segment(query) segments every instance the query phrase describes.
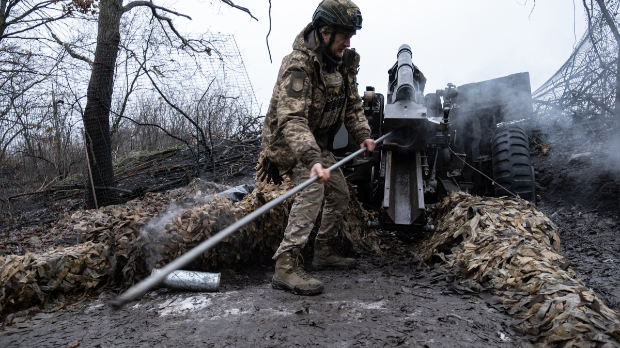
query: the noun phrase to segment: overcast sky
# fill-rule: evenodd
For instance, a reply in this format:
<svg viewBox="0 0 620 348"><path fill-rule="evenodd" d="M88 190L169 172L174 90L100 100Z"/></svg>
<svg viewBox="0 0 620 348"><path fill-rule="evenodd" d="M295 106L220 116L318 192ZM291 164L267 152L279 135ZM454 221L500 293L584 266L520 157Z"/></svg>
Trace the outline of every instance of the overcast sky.
<svg viewBox="0 0 620 348"><path fill-rule="evenodd" d="M443 88L450 82L459 85L476 82L521 72L529 72L533 91L554 74L568 58L575 44L575 36L580 39L587 26L581 2L568 0L538 0L532 13L533 2L524 0L382 0L356 0L363 17L363 27L350 43L361 54L361 67L358 77L361 93L369 84L385 95L387 87L387 70L394 64L398 47L406 43L412 47L413 61L428 79L425 94ZM270 63L265 38L269 30L269 0L233 0L235 4L249 8L259 21L252 20L246 13L232 9L216 0L182 0L173 7L191 16L193 20L174 19L179 28L187 32L220 32L234 35L241 52L258 101L266 111L282 58L290 53L294 38L310 21L319 0L272 0L272 29L269 41L273 63Z"/></svg>

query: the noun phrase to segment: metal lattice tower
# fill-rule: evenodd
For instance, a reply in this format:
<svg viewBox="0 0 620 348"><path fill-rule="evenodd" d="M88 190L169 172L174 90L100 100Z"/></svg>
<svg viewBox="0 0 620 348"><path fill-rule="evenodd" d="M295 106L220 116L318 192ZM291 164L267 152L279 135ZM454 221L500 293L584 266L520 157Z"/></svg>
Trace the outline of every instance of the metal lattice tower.
<svg viewBox="0 0 620 348"><path fill-rule="evenodd" d="M570 117L572 121L585 119L603 121L613 116L616 88L616 77L618 53L617 44L609 27L598 7L594 3L594 11L589 28L576 46L572 54L564 64L550 79L534 92L532 96L535 104L535 113L539 115L539 120L554 121L563 121ZM619 1L608 1L607 5L609 10L612 14L618 12Z"/></svg>

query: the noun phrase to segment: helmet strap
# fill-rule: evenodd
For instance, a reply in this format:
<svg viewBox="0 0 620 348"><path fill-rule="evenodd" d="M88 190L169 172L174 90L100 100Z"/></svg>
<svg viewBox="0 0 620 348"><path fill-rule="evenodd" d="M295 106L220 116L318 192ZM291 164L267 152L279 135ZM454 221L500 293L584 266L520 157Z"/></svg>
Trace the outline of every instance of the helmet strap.
<svg viewBox="0 0 620 348"><path fill-rule="evenodd" d="M325 42L324 38L323 37L323 33L319 30L318 29L319 38L320 42L323 46L326 51L330 56L331 57L332 56L331 51L331 45L334 43L335 39L336 32L335 30L331 33L330 34L330 38L329 43Z"/></svg>
<svg viewBox="0 0 620 348"><path fill-rule="evenodd" d="M326 65L327 71L331 72L339 66L341 59L336 57L332 55L331 49L331 45L334 43L337 30L333 30L330 34L329 42L326 42L323 37L321 28L317 28L316 32L319 37L319 42L323 49L323 62Z"/></svg>
<svg viewBox="0 0 620 348"><path fill-rule="evenodd" d="M327 47L330 54L331 54L331 45L334 43L335 39L336 33L334 30L334 32L330 34L330 39L329 43Z"/></svg>

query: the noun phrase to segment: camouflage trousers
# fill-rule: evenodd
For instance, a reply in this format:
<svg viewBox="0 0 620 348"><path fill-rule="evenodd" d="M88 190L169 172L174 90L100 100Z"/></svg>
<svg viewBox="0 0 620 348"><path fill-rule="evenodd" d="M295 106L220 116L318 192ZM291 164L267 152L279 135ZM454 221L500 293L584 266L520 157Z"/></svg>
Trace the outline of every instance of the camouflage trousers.
<svg viewBox="0 0 620 348"><path fill-rule="evenodd" d="M342 170L338 169L330 173L330 179L323 184L313 183L296 195L289 214L288 223L281 244L272 259L277 259L279 255L296 247L302 248L306 243L312 231L321 207L324 201L321 225L316 239L322 241L329 241L338 235L344 216L348 209L349 197L349 191ZM287 173L295 186L302 183L310 177L310 169L299 163ZM323 150L321 154L321 162L325 169L337 162L329 150Z"/></svg>

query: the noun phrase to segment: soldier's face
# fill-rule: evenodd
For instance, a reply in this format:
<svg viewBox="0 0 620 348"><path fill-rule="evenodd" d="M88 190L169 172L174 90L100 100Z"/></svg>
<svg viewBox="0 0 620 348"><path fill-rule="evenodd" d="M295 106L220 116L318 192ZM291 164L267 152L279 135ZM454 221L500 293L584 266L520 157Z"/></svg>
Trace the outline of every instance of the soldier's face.
<svg viewBox="0 0 620 348"><path fill-rule="evenodd" d="M344 51L346 48L350 47L350 42L352 37L355 33L336 33L334 41L330 47L331 54L336 57L341 58L343 57ZM327 43L331 40L331 34L322 33L324 41Z"/></svg>

